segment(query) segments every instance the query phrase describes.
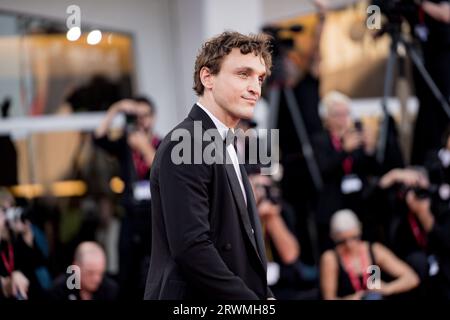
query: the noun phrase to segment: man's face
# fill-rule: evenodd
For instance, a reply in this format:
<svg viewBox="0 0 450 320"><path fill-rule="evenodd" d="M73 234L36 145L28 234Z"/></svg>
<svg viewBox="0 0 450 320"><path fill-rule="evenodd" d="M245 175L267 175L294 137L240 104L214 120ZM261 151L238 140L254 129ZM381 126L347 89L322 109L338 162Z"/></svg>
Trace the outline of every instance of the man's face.
<svg viewBox="0 0 450 320"><path fill-rule="evenodd" d="M327 117L327 121L328 129L333 132L338 133L338 134L343 132L349 128L351 124L350 110L347 104L343 103L334 103L330 109Z"/></svg>
<svg viewBox="0 0 450 320"><path fill-rule="evenodd" d="M146 103L142 102L137 102L135 106L135 112L137 116L137 123L140 129L142 129L145 131L152 131L154 124L154 117L149 106Z"/></svg>
<svg viewBox="0 0 450 320"><path fill-rule="evenodd" d="M100 254L98 255L90 254L85 256L80 264L81 274L81 279L80 284L82 289L92 293L96 291L102 282L104 273L106 268L106 261L104 256Z"/></svg>
<svg viewBox="0 0 450 320"><path fill-rule="evenodd" d="M357 252L358 249L361 242L360 238L361 234L359 230L356 228L350 230L341 232L338 233L333 236L333 240L335 241L336 246L342 248L343 251L348 252Z"/></svg>
<svg viewBox="0 0 450 320"><path fill-rule="evenodd" d="M264 60L260 56L256 56L252 53L242 54L238 48L235 48L223 59L219 73L213 76L212 87L212 94L214 99L218 106L222 108L227 114L236 119L248 119L252 118L255 106L261 94L261 87L265 77L266 71Z"/></svg>

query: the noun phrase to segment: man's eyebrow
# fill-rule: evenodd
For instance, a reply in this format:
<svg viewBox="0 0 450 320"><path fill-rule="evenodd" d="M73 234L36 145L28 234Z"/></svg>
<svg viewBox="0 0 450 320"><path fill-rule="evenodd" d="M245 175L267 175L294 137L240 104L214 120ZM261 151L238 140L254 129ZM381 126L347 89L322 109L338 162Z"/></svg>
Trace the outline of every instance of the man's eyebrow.
<svg viewBox="0 0 450 320"><path fill-rule="evenodd" d="M251 73L256 73L256 70L250 67L245 66L241 66L234 69L237 71L245 71ZM264 77L266 76L266 72L265 71L259 75Z"/></svg>

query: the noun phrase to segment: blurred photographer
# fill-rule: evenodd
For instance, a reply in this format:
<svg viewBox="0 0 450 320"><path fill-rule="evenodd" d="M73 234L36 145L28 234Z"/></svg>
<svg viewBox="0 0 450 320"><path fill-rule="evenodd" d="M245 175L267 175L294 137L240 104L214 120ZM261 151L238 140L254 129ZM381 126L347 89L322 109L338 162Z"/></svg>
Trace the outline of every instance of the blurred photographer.
<svg viewBox="0 0 450 320"><path fill-rule="evenodd" d="M0 300L5 299L18 299L20 298L27 299L28 295L29 281L23 274L22 272L16 269L14 264L15 260L14 254L14 250L7 227L6 212L6 207L0 207L0 250L2 258L0 262Z"/></svg>
<svg viewBox="0 0 450 320"><path fill-rule="evenodd" d="M320 270L320 285L323 299L364 300L380 300L396 296L403 295L414 288L419 284L419 279L412 269L382 244L363 241L361 224L354 212L347 209L343 209L336 212L331 219L330 235L335 243L335 249L325 251L321 257ZM368 270L372 266L378 266L380 273L378 275ZM391 278L386 282L387 275Z"/></svg>
<svg viewBox="0 0 450 320"><path fill-rule="evenodd" d="M110 279L105 273L106 269L106 256L104 250L98 243L87 241L79 244L76 248L73 261L73 265L78 267L80 271L79 288L71 288L67 285L69 276L68 274L63 274L56 279L52 288L49 294L49 298L54 301L84 300L107 301L112 301L117 300L118 292L118 287L114 280Z"/></svg>
<svg viewBox="0 0 450 320"><path fill-rule="evenodd" d="M417 40L422 50L424 66L445 98L449 101L450 95L450 1L446 0L433 0L431 1L421 1L411 25L413 29L413 35ZM420 104L414 131L414 136L412 156L412 163L415 164L423 165L427 153L431 150L439 147L440 143L440 139L447 126L449 119L441 104L434 96L416 69L414 67L414 83L417 96Z"/></svg>
<svg viewBox="0 0 450 320"><path fill-rule="evenodd" d="M132 183L137 179L148 179L148 174L158 145L160 140L153 132L155 120L155 108L152 102L146 98L142 97L121 100L115 103L109 108L107 113L100 125L95 131L94 135L95 143L102 148L118 157L121 167L121 173L125 183L126 192L131 192ZM119 113L125 114L126 122L125 130L122 136L115 140L108 138L108 132L114 118Z"/></svg>
<svg viewBox="0 0 450 320"><path fill-rule="evenodd" d="M154 104L149 99L142 97L121 100L111 105L105 117L100 125L96 130L94 136L94 143L115 157L118 161L120 168L120 177L123 181L125 186L121 201L126 213L121 224L119 251L119 282L122 290L121 295L128 299L142 299L145 281L145 275L147 271L151 247L150 204L150 189L149 174L156 150L161 140L153 131L156 113ZM120 113L124 114L126 119L125 129L120 137L115 139L109 137L108 132L114 117Z"/></svg>
<svg viewBox="0 0 450 320"><path fill-rule="evenodd" d="M428 257L426 266L428 270L428 275L431 276L428 293L431 293L433 297L448 300L450 299L450 211L438 213L432 209L432 202L430 198L417 196L415 192L409 191L406 198L407 205L416 223L410 223L412 232L416 240L422 248L422 252Z"/></svg>
<svg viewBox="0 0 450 320"><path fill-rule="evenodd" d="M329 236L329 222L332 214L341 208L350 208L358 212L362 212L362 196L368 175L377 171L378 167L374 156L376 149L376 135L374 131L353 122L350 110L350 98L338 92L330 92L323 99L321 105L321 111L326 131L312 137L312 142L316 158L324 183L322 191L318 196L316 218L318 228L319 244L321 251L332 248L333 244Z"/></svg>
<svg viewBox="0 0 450 320"><path fill-rule="evenodd" d="M406 261L418 274L422 282L419 293L422 297L450 297L448 293L450 274L450 228L450 213L448 199L444 201L437 185L430 184L426 172L417 168L410 168L406 169L393 169L378 180L378 192L372 203L373 215L380 214L386 243L398 256ZM447 202L446 211L438 205L443 201Z"/></svg>
<svg viewBox="0 0 450 320"><path fill-rule="evenodd" d="M256 204L264 234L266 252L268 260L268 283L276 297L283 300L316 299L318 294L310 288L315 287L315 282L317 279L317 272L315 268L305 264L300 261L300 244L294 233L295 226L297 219L295 212L291 206L282 199L280 190L270 176L261 175L255 166L246 166L246 168L255 198Z"/></svg>
<svg viewBox="0 0 450 320"><path fill-rule="evenodd" d="M45 241L43 234L32 224L23 209L15 206L14 197L5 189L0 189L0 196L0 273L2 294L4 298L20 300L31 299L42 299L46 290L50 285L50 275L46 266L46 258L45 249L42 242Z"/></svg>

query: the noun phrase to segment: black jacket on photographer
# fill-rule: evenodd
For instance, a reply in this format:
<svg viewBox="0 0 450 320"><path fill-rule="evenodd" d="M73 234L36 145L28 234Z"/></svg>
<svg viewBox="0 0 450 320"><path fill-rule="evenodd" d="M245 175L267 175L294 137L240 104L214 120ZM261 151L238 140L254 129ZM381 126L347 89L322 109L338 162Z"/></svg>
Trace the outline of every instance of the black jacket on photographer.
<svg viewBox="0 0 450 320"><path fill-rule="evenodd" d="M337 146L330 134L326 131L312 137L312 143L319 168L322 176L323 184L323 188L318 197L316 213L316 220L318 225L319 239L320 245L322 250L332 248L333 245L329 237L328 230L330 219L333 213L340 209L347 208L351 209L361 215L363 212L363 204L364 188L369 174L374 173L378 170L378 166L375 157L367 155L364 149L361 147L349 153L343 150L342 147ZM347 183L350 189L342 188ZM364 223L364 218L362 215L360 218Z"/></svg>
<svg viewBox="0 0 450 320"><path fill-rule="evenodd" d="M147 180L149 179L150 167L148 167L142 174L137 166L139 166L138 161L143 161L143 159L138 160L137 152L133 151L128 144L128 136L125 132L121 137L115 140L111 140L109 137L93 138L95 145L106 151L117 159L120 167L120 178L124 181L125 187L123 194L123 204L128 205L133 204L135 201L133 195L133 184L140 179ZM154 137L151 142L152 146L156 149L160 142L160 138Z"/></svg>
<svg viewBox="0 0 450 320"><path fill-rule="evenodd" d="M0 253L1 257L0 262L0 277L9 277L12 271L21 271L29 281L29 287L28 298L32 300L37 300L45 298L45 289L39 279L40 276L39 269L46 266L46 260L45 256L38 247L37 243L33 239L33 246L31 247L25 242L21 235L13 239L12 242L4 240L0 241ZM14 300L16 298L10 298ZM2 295L0 291L0 296Z"/></svg>
<svg viewBox="0 0 450 320"><path fill-rule="evenodd" d="M94 138L94 144L103 149L116 158L120 168L120 177L124 182L125 186L121 201L126 213L121 222L119 242L119 277L118 279L121 291L121 298L132 299L141 299L143 295L148 262L151 251L151 241L152 237L151 228L151 201L148 197L150 190L149 181L150 171L150 167L146 162L142 154L137 151L132 149L128 143L129 134L135 129L136 124L135 120L131 121L127 118L127 125L123 135L114 141L107 136L100 138ZM149 143L156 149L159 145L160 139L155 135ZM139 188L139 193L144 191L144 197L136 197L135 188Z"/></svg>
<svg viewBox="0 0 450 320"><path fill-rule="evenodd" d="M414 191L420 194L419 195L431 197L432 206L431 210L434 216L435 220L434 226L430 232L426 233L419 221L409 209L406 203L405 197L407 192L411 190L399 184L395 184L389 188L385 189L378 188L377 180L372 184L373 188L368 199L367 206L369 215L374 217L373 222L379 230L378 236L374 240L384 243L398 256L412 266L422 279L428 277L429 265L428 257L433 254L439 263L439 286L443 288L441 292L446 291L448 296L450 287L450 209L448 200L445 210L438 192L432 192L430 194L421 190Z"/></svg>
<svg viewBox="0 0 450 320"><path fill-rule="evenodd" d="M422 32L413 31L413 34L420 44L423 54L423 58L424 66L443 95L448 100L450 96L450 25L444 22L438 21L424 12L418 9L415 13L409 20L413 30L422 30ZM449 122L449 119L440 102L436 99L416 68L413 68L414 82L416 94L419 100L420 105L415 126L412 157L412 163L423 165L426 154L431 150L439 147L441 136ZM431 0L429 1L435 3L450 2L448 0ZM423 32L428 36L418 36Z"/></svg>
<svg viewBox="0 0 450 320"><path fill-rule="evenodd" d="M143 295L146 267L145 263L148 263L151 247L151 225L150 200L145 199L141 200L136 199L134 195L134 187L135 183L143 180L149 180L150 172L150 168L145 162L141 154L136 151L132 150L128 143L128 134L126 130L123 135L115 141L106 136L101 138L94 138L94 143L116 158L120 167L120 177L124 181L125 187L122 197L122 204L125 208L126 214L122 221L121 226L119 245L119 252L120 256L119 263L119 281L122 291L121 296L128 298L135 297L140 299ZM151 143L155 149L159 146L160 140L155 135ZM143 188L150 188L144 184Z"/></svg>
<svg viewBox="0 0 450 320"><path fill-rule="evenodd" d="M432 248L438 259L440 266L442 279L441 280L443 288L447 295L447 299L450 299L450 185L450 153L447 149L443 148L429 153L426 158L425 165L429 174L429 179L433 190L435 190L435 199L432 211L435 217L435 225L432 230L428 235ZM443 143L446 146L448 134L446 134Z"/></svg>
<svg viewBox="0 0 450 320"><path fill-rule="evenodd" d="M52 288L49 292L48 297L49 301L65 301L82 300L80 296L80 289L69 289L67 282L69 278L64 274L56 278L54 282L54 286ZM114 301L118 299L118 294L119 288L115 281L111 279L105 275L102 280L97 290L92 293L92 301Z"/></svg>

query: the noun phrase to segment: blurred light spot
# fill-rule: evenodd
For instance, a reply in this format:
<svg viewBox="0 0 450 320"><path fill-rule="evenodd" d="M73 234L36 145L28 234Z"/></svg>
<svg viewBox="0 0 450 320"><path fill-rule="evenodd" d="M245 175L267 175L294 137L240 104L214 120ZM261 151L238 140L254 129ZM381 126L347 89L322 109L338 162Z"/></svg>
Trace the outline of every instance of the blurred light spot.
<svg viewBox="0 0 450 320"><path fill-rule="evenodd" d="M78 40L81 35L81 29L78 27L71 27L67 32L66 36L69 41L74 41Z"/></svg>
<svg viewBox="0 0 450 320"><path fill-rule="evenodd" d="M44 189L42 185L38 184L21 184L23 185L19 185L11 187L11 193L16 197L21 197L30 199L33 198L38 197L43 195L44 191Z"/></svg>
<svg viewBox="0 0 450 320"><path fill-rule="evenodd" d="M85 194L87 189L86 185L84 182L80 181L63 181L61 182L56 182L52 184L51 191L52 194L57 197L66 197L81 196Z"/></svg>
<svg viewBox="0 0 450 320"><path fill-rule="evenodd" d="M100 42L102 38L102 34L100 30L92 30L88 35L87 39L87 43L91 45L95 45L99 43Z"/></svg>
<svg viewBox="0 0 450 320"><path fill-rule="evenodd" d="M124 191L125 185L123 181L123 180L118 177L113 177L110 181L110 187L113 192L116 193L120 194L121 193Z"/></svg>

